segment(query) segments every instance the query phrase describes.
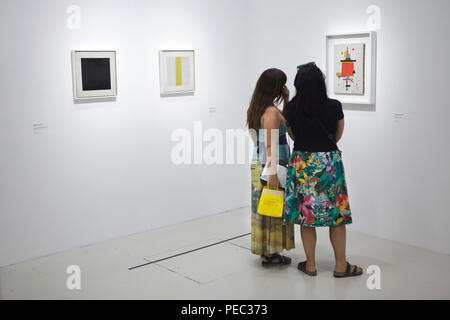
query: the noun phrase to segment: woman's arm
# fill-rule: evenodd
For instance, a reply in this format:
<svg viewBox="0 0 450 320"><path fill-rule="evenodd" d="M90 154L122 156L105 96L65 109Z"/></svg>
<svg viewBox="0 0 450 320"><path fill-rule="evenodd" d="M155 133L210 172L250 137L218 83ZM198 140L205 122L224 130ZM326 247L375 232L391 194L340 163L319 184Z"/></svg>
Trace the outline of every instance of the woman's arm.
<svg viewBox="0 0 450 320"><path fill-rule="evenodd" d="M277 107L269 107L264 114L262 120L264 129L266 129L265 134L265 139L267 154L267 166L269 166L269 172L270 172L268 184L272 186L279 186L279 181L277 176L278 154L278 143L279 131L282 119L280 112Z"/></svg>
<svg viewBox="0 0 450 320"><path fill-rule="evenodd" d="M287 86L284 86L283 91L283 100L284 104L283 111L284 117L286 117L286 111L287 111L286 107L289 102L290 91L289 90ZM287 125L287 131L291 139L294 140L294 136L292 131L290 127ZM287 123L285 118L284 121Z"/></svg>
<svg viewBox="0 0 450 320"><path fill-rule="evenodd" d="M283 106L283 110L289 102L290 92L290 91L286 85L285 85L282 90Z"/></svg>
<svg viewBox="0 0 450 320"><path fill-rule="evenodd" d="M294 135L289 126L285 126L287 127L287 131L289 135L292 140L296 140L294 139Z"/></svg>
<svg viewBox="0 0 450 320"><path fill-rule="evenodd" d="M338 142L342 137L344 130L344 118L340 120L338 120L338 122L336 136L336 141Z"/></svg>

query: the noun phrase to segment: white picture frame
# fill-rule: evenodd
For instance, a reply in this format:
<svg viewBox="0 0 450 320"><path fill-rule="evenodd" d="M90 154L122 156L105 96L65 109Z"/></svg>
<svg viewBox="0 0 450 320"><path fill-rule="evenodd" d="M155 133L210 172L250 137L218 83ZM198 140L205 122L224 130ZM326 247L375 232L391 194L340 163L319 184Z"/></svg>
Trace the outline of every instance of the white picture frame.
<svg viewBox="0 0 450 320"><path fill-rule="evenodd" d="M73 88L73 97L75 101L80 101L96 99L107 99L116 98L117 94L116 56L116 51L110 50L106 51L90 50L72 50L72 66Z"/></svg>
<svg viewBox="0 0 450 320"><path fill-rule="evenodd" d="M326 36L326 78L328 94L331 99L336 99L345 104L376 105L376 70L377 50L376 31L363 31L365 32L342 34L331 34ZM335 75L336 74L334 57L334 49L336 45L340 45L343 44L364 44L365 51L364 62L364 94L336 94L334 90L336 78Z"/></svg>
<svg viewBox="0 0 450 320"><path fill-rule="evenodd" d="M195 84L195 50L160 50L159 55L160 83L160 95L183 94L190 94L194 93L196 89Z"/></svg>

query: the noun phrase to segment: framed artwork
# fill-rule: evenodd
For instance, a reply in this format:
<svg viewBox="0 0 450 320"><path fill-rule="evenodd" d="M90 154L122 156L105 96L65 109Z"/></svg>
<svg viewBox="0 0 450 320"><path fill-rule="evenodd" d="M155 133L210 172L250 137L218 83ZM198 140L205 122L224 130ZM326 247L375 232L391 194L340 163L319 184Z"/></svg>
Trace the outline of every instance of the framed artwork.
<svg viewBox="0 0 450 320"><path fill-rule="evenodd" d="M116 65L116 51L84 51L72 50L72 64L73 90L74 100L100 99L111 98L115 98L117 94Z"/></svg>
<svg viewBox="0 0 450 320"><path fill-rule="evenodd" d="M336 35L327 35L326 40L326 50L327 60L326 75L329 98L337 99L346 104L375 104L376 100L376 32L370 32Z"/></svg>
<svg viewBox="0 0 450 320"><path fill-rule="evenodd" d="M160 75L160 91L161 95L187 93L191 93L195 92L195 55L194 50L161 50L159 59Z"/></svg>
<svg viewBox="0 0 450 320"><path fill-rule="evenodd" d="M334 94L345 94L364 95L364 71L365 43L357 43L351 44L334 44L334 69L333 76L335 77L334 82Z"/></svg>

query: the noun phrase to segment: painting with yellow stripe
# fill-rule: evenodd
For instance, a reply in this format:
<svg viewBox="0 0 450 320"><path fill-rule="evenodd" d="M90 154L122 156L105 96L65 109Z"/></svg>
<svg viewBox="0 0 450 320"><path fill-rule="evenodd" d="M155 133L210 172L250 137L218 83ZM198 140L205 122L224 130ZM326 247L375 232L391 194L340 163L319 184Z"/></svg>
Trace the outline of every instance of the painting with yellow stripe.
<svg viewBox="0 0 450 320"><path fill-rule="evenodd" d="M195 90L195 65L194 50L162 50L160 53L160 78L161 94L193 93Z"/></svg>

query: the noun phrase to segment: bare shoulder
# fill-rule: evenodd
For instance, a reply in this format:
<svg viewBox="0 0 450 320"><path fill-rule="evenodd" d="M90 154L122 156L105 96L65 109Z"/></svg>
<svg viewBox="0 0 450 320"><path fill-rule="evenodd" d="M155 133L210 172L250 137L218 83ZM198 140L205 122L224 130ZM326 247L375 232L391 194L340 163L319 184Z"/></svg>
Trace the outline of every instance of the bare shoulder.
<svg viewBox="0 0 450 320"><path fill-rule="evenodd" d="M281 122L283 121L282 117L281 112L277 107L273 106L269 106L265 111L261 119L262 125L265 127L279 127Z"/></svg>
<svg viewBox="0 0 450 320"><path fill-rule="evenodd" d="M281 118L281 112L277 107L273 106L268 106L263 115L263 119L268 119L268 118L272 119L276 118L277 119Z"/></svg>

